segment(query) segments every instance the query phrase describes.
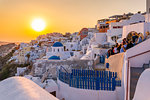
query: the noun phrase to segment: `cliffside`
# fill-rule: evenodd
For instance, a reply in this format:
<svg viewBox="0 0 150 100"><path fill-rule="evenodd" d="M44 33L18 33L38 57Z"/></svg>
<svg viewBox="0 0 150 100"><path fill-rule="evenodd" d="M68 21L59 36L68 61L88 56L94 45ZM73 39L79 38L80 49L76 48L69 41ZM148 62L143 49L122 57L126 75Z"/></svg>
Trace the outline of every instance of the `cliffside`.
<svg viewBox="0 0 150 100"><path fill-rule="evenodd" d="M17 46L15 43L10 43L8 44L2 45L0 44L1 45L0 48L0 56L2 57L6 56L9 52L11 52L14 47ZM1 42L0 41L0 43L1 43Z"/></svg>

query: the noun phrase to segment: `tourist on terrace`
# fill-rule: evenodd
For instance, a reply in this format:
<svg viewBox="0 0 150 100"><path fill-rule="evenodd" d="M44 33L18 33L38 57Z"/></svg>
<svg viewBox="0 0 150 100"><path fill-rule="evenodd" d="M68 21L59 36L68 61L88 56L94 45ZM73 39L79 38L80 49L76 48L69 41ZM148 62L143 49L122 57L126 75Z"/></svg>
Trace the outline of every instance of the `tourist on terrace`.
<svg viewBox="0 0 150 100"><path fill-rule="evenodd" d="M118 53L117 46L117 44L114 48L114 54L117 54Z"/></svg>
<svg viewBox="0 0 150 100"><path fill-rule="evenodd" d="M122 42L123 44L124 45L125 45L127 41L126 42L126 38L124 38Z"/></svg>
<svg viewBox="0 0 150 100"><path fill-rule="evenodd" d="M126 41L124 45L123 43L123 45L126 50L127 46L127 43Z"/></svg>
<svg viewBox="0 0 150 100"><path fill-rule="evenodd" d="M125 52L126 51L124 47L124 45L120 44L121 46L120 53Z"/></svg>
<svg viewBox="0 0 150 100"><path fill-rule="evenodd" d="M138 33L133 33L133 34L132 38L128 40L125 38L123 40L121 44L119 45L117 42L114 48L113 46L109 51L108 49L107 57L108 57L115 54L124 52L130 48L131 48L137 44L142 42L144 37L143 37L141 33L137 34ZM147 34L148 37L148 34L150 39L150 34L148 31Z"/></svg>
<svg viewBox="0 0 150 100"><path fill-rule="evenodd" d="M137 43L141 43L142 41L142 37L140 33L139 32L138 37Z"/></svg>
<svg viewBox="0 0 150 100"><path fill-rule="evenodd" d="M133 45L132 41L128 41L128 43L126 49L126 50L132 47L133 47Z"/></svg>
<svg viewBox="0 0 150 100"><path fill-rule="evenodd" d="M107 58L109 58L110 55L111 57L111 50L108 50L107 54Z"/></svg>
<svg viewBox="0 0 150 100"><path fill-rule="evenodd" d="M148 32L150 31L146 32L146 35L145 40L150 38L150 32Z"/></svg>
<svg viewBox="0 0 150 100"><path fill-rule="evenodd" d="M135 45L138 38L138 37L134 32L132 37L133 45Z"/></svg>
<svg viewBox="0 0 150 100"><path fill-rule="evenodd" d="M121 47L121 45L118 45L117 48L119 54Z"/></svg>
<svg viewBox="0 0 150 100"><path fill-rule="evenodd" d="M114 47L112 47L110 53L111 51L111 55L114 55Z"/></svg>

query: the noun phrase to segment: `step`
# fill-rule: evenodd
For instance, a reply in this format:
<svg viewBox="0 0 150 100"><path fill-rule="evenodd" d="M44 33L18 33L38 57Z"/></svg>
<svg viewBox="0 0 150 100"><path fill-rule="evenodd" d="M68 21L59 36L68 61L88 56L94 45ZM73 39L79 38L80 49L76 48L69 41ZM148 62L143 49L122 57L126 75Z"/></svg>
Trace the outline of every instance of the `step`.
<svg viewBox="0 0 150 100"><path fill-rule="evenodd" d="M133 73L132 71L131 76L133 77L140 76L142 72L141 73L137 72L135 72Z"/></svg>
<svg viewBox="0 0 150 100"><path fill-rule="evenodd" d="M142 67L140 68L131 68L131 72L139 72L140 73L144 71L144 68Z"/></svg>

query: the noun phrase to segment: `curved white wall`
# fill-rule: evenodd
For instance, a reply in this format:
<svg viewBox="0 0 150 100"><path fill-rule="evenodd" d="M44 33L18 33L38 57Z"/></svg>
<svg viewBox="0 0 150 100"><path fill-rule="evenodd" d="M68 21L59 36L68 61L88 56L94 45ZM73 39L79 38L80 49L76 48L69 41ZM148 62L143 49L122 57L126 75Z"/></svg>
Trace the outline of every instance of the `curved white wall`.
<svg viewBox="0 0 150 100"><path fill-rule="evenodd" d="M120 100L122 99L118 99L118 97L116 91L107 91L95 90L79 89L71 87L69 87L69 85L64 83L59 80L57 80L58 86L58 90L57 97L60 99L64 98L66 100ZM116 88L119 89L121 88Z"/></svg>
<svg viewBox="0 0 150 100"><path fill-rule="evenodd" d="M124 60L123 71L122 76L123 74L123 81L122 79L123 84L122 84L124 88L124 96L125 94L124 100L126 100L127 90L126 92L127 86L127 78L128 62L128 57L130 57L143 52L150 50L150 45L149 47L150 41L150 39L147 40L133 47L126 51ZM149 63L150 59L150 52L136 57L134 58L129 59L129 67L142 67L144 63L147 64L145 63ZM128 85L128 91L130 86L130 70L129 68L129 72ZM129 91L128 92L128 100L129 100L129 95L130 91ZM145 100L144 98L143 100Z"/></svg>
<svg viewBox="0 0 150 100"><path fill-rule="evenodd" d="M150 94L149 96L150 90L150 85L149 87L150 83L150 77L149 79L150 73L150 69L148 69L144 71L141 75L138 81L135 93L133 100L149 100L150 98Z"/></svg>
<svg viewBox="0 0 150 100"><path fill-rule="evenodd" d="M144 23L139 23L125 26L123 28L123 33L122 38L126 38L128 34L132 31L134 31L140 33L142 33L145 37L145 34L148 30L150 33L150 26L149 28L150 24L150 23L148 23L142 22Z"/></svg>
<svg viewBox="0 0 150 100"><path fill-rule="evenodd" d="M28 79L24 77L11 77L9 78L8 78L0 82L0 99L3 100L58 100L58 99L50 94L46 91L40 87L35 83Z"/></svg>

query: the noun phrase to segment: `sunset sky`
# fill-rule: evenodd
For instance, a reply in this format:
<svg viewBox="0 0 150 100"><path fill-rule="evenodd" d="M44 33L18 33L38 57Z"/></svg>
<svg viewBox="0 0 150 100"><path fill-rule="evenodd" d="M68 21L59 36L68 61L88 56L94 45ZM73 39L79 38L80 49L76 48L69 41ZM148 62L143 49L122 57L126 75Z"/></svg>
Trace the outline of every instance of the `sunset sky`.
<svg viewBox="0 0 150 100"><path fill-rule="evenodd" d="M139 11L140 11L144 12L146 8L146 1L144 0L0 0L0 41L17 42L28 42L36 37L40 34L43 34L53 32L58 32L62 33L69 32L78 32L81 28L88 27L94 27L98 19L105 18L109 17L109 16L117 14L121 14L131 12L135 13ZM40 18L46 21L46 28L45 30L41 32L37 32L32 29L31 24L31 22L36 18Z"/></svg>

